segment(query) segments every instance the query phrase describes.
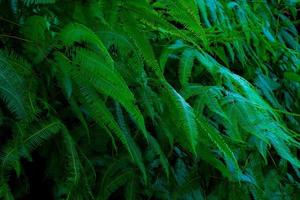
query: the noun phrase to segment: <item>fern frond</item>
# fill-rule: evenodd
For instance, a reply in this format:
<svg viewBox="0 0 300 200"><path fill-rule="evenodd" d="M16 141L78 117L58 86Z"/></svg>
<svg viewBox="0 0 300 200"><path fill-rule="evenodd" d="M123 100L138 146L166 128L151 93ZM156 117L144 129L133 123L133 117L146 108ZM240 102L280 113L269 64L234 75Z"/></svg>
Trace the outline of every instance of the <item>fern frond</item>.
<svg viewBox="0 0 300 200"><path fill-rule="evenodd" d="M24 79L17 72L13 67L14 57L12 60L10 57L7 53L1 51L0 54L0 91L2 99L4 100L10 110L15 114L17 118L21 119L25 119L28 115L32 115L31 114L27 108L27 106L29 102L26 102L27 99L25 98L26 92L30 93L26 87L26 83Z"/></svg>
<svg viewBox="0 0 300 200"><path fill-rule="evenodd" d="M194 62L194 51L191 49L186 49L182 54L180 61L179 70L179 78L180 82L183 87L188 84L189 79L191 75L192 69Z"/></svg>
<svg viewBox="0 0 300 200"><path fill-rule="evenodd" d="M226 159L233 163L234 169L232 169L234 173L239 174L240 172L239 166L236 158L233 152L221 135L218 131L201 117L199 117L198 116L197 121L201 130L207 134L211 140L224 155Z"/></svg>
<svg viewBox="0 0 300 200"><path fill-rule="evenodd" d="M120 140L123 143L132 159L137 165L140 169L142 173L145 180L147 180L145 167L143 163L141 154L140 150L130 135L130 134L120 128L120 127L115 120L113 116L104 103L100 98L97 98L97 95L91 90L87 88L82 88L81 91L85 99L84 105L85 105L89 112L92 118L101 126L107 126Z"/></svg>
<svg viewBox="0 0 300 200"><path fill-rule="evenodd" d="M59 36L60 41L66 46L72 46L75 42L79 42L83 41L87 42L91 45L97 47L103 55L105 59L105 60L109 66L113 66L113 61L109 53L100 39L94 32L87 27L81 24L76 23L72 23L64 27L60 33Z"/></svg>
<svg viewBox="0 0 300 200"><path fill-rule="evenodd" d="M34 127L33 130L35 130L34 132L24 139L23 143L30 152L42 144L42 142L46 141L47 140L52 136L57 133L58 133L61 128L61 123L57 120L53 120L45 124L40 124L40 127Z"/></svg>
<svg viewBox="0 0 300 200"><path fill-rule="evenodd" d="M67 170L68 174L66 180L68 186L68 190L67 199L70 199L70 196L72 192L75 192L74 189L79 184L81 177L81 165L76 148L74 141L66 128L67 127L62 127L62 129L63 137L66 149L68 154L67 155L68 164L67 165Z"/></svg>
<svg viewBox="0 0 300 200"><path fill-rule="evenodd" d="M32 61L34 64L41 62L46 56L50 50L49 45L51 38L49 32L49 23L46 19L45 17L37 16L30 16L24 23L24 25L21 31L24 37L25 38L31 42L24 43L24 47L28 56ZM29 2L26 3L30 4Z"/></svg>
<svg viewBox="0 0 300 200"><path fill-rule="evenodd" d="M30 132L28 129L26 132L32 133L21 138L17 139L13 139L10 144L4 149L3 149L0 157L1 167L1 172L2 176L4 174L6 170L8 170L12 167L16 169L17 172L20 167L20 165L19 160L21 156L26 156L23 154L29 152L41 145L42 142L48 139L59 131L61 127L61 123L57 120L53 120L47 123L43 124L42 125L41 123L39 127L32 126Z"/></svg>
<svg viewBox="0 0 300 200"><path fill-rule="evenodd" d="M155 57L154 52L150 43L146 36L142 33L140 32L139 27L140 29L137 19L133 18L135 17L129 14L125 14L123 19L127 25L124 28L131 40L133 40L135 44L140 51L140 53L143 57L146 62L153 70L158 77L162 77L162 72L160 67Z"/></svg>
<svg viewBox="0 0 300 200"><path fill-rule="evenodd" d="M122 170L123 166L119 164L123 164L124 160L119 160L114 162L106 169L105 174L104 174L102 179L101 186L99 194L96 199L103 200L104 200L108 199L111 194L119 188L129 182L134 176L134 172L131 168L123 169Z"/></svg>
<svg viewBox="0 0 300 200"><path fill-rule="evenodd" d="M78 55L75 59L76 63L80 64L81 68L80 72L75 72L74 77L77 81L82 82L85 78L89 82L95 87L97 91L106 95L110 96L122 104L122 105L128 112L134 120L146 139L147 141L147 134L145 126L144 119L137 106L134 105L134 97L132 93L123 79L116 70L113 69L106 66L96 54L89 51L83 50L78 50Z"/></svg>
<svg viewBox="0 0 300 200"><path fill-rule="evenodd" d="M181 142L193 153L196 154L196 147L198 143L198 138L199 134L198 133L196 119L193 110L188 103L184 100L182 96L175 91L168 83L164 83L164 92L169 103L168 108L172 114L171 116L174 116L174 122L178 128L182 130L183 134Z"/></svg>
<svg viewBox="0 0 300 200"><path fill-rule="evenodd" d="M168 9L169 13L173 18L175 20L184 25L188 30L202 41L204 46L207 48L208 46L208 41L206 37L206 34L201 24L196 3L197 2L193 1L188 2L184 0L178 0L176 3L172 1L169 0L165 1L161 1L167 5L163 6Z"/></svg>

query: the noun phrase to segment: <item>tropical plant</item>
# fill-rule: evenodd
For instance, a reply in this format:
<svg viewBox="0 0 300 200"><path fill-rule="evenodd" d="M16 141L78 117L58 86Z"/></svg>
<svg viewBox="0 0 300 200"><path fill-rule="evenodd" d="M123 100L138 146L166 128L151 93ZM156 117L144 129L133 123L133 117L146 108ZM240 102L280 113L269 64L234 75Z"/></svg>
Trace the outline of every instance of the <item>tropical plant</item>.
<svg viewBox="0 0 300 200"><path fill-rule="evenodd" d="M298 32L300 3L296 0L227 1L223 0L78 0L0 0L0 128L1 132L0 153L0 198L5 200L18 199L94 199L98 200L111 199L182 199L186 200L195 199L300 199L300 162L298 158L300 147L300 48Z"/></svg>

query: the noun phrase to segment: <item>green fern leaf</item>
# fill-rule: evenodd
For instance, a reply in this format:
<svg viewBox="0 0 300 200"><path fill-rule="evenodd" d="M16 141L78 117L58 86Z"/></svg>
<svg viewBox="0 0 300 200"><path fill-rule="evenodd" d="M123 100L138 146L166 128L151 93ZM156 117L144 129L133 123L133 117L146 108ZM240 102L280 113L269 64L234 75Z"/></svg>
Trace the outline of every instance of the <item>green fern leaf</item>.
<svg viewBox="0 0 300 200"><path fill-rule="evenodd" d="M8 107L19 119L24 118L26 117L28 113L27 112L25 107L24 98L22 94L24 94L24 82L23 78L18 75L15 70L11 67L9 63L10 63L9 58L7 58L1 51L0 54L0 92L2 99L6 102Z"/></svg>
<svg viewBox="0 0 300 200"><path fill-rule="evenodd" d="M34 132L25 137L15 145L8 145L2 152L0 157L1 167L1 171L2 175L5 171L5 170L9 170L11 167L18 168L20 156L24 156L23 155L22 151L24 152L24 150L22 150L21 152L22 147L26 147L25 151L31 151L38 147L44 141L48 139L59 131L61 127L61 123L57 120L53 120L49 122L44 124L40 123L40 127L31 127Z"/></svg>
<svg viewBox="0 0 300 200"><path fill-rule="evenodd" d="M132 159L137 165L140 169L143 175L145 181L147 179L145 167L143 163L141 154L140 150L130 135L126 131L124 132L119 126L111 113L100 98L97 98L97 95L91 90L87 88L82 88L81 91L85 99L84 105L85 105L93 119L100 125L103 126L107 126L120 140L123 143Z"/></svg>
<svg viewBox="0 0 300 200"><path fill-rule="evenodd" d="M176 92L168 83L164 83L164 92L166 96L168 104L169 110L173 112L171 116L174 116L175 123L177 123L178 128L182 130L184 137L186 141L180 141L187 144L184 145L193 153L196 154L196 147L198 142L198 138L199 134L198 133L196 120L195 115L192 108L190 106L184 99L181 95Z"/></svg>
<svg viewBox="0 0 300 200"><path fill-rule="evenodd" d="M113 66L113 61L110 55L102 42L98 36L91 30L87 27L81 24L76 23L72 23L64 27L59 36L60 41L66 46L71 46L76 42L86 41L87 42L92 45L93 45L99 49L102 53L105 59L105 60L109 66Z"/></svg>
<svg viewBox="0 0 300 200"><path fill-rule="evenodd" d="M158 77L162 77L162 71L156 59L151 45L147 38L144 34L140 32L139 28L139 24L138 24L136 19L131 15L130 14L126 14L123 19L127 25L124 28L128 35L134 42L140 51L140 53L143 57L148 65L151 67Z"/></svg>
<svg viewBox="0 0 300 200"><path fill-rule="evenodd" d="M67 149L67 157L68 161L67 168L68 174L66 180L68 187L69 191L68 192L67 199L69 199L69 197L71 194L75 186L76 186L79 184L81 176L81 165L76 148L76 147L73 140L65 126L62 129L63 137L66 149Z"/></svg>
<svg viewBox="0 0 300 200"><path fill-rule="evenodd" d="M134 97L132 93L123 79L116 70L105 65L98 56L94 53L86 50L78 49L78 54L75 59L75 62L81 66L81 70L78 72L74 71L74 79L84 85L85 84L81 82L85 79L89 79L86 81L89 82L95 87L97 91L106 95L110 96L122 104L122 105L128 112L134 120L146 139L147 140L148 138L144 122L144 119L138 108L134 104Z"/></svg>
<svg viewBox="0 0 300 200"><path fill-rule="evenodd" d="M189 79L191 75L192 69L194 62L194 51L191 49L186 49L182 54L182 56L180 60L179 71L179 76L180 82L183 87L187 85L189 81Z"/></svg>

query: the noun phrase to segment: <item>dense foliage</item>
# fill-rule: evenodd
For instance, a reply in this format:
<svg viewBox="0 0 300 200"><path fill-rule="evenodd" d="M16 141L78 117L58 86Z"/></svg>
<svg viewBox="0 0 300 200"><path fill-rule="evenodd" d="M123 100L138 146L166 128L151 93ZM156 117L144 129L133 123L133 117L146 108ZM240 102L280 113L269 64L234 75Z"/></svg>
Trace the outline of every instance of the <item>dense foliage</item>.
<svg viewBox="0 0 300 200"><path fill-rule="evenodd" d="M0 198L5 200L18 199L100 199L183 199L188 200L197 199L300 199L300 162L298 158L300 145L300 48L298 32L299 3L295 0L261 0L257 1L239 0L231 1L219 0L8 0L0 0L0 151Z"/></svg>

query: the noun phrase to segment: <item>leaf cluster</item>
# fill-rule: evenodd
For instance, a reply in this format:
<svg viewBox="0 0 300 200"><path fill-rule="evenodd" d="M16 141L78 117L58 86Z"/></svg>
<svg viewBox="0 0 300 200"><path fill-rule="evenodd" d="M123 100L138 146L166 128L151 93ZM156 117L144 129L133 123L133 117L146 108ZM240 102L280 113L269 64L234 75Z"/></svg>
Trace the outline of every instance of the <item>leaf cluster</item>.
<svg viewBox="0 0 300 200"><path fill-rule="evenodd" d="M300 162L298 158L300 146L300 48L298 32L300 4L296 1L265 0L261 1L189 0L26 0L0 0L0 132L1 136L0 147L0 198L5 200L20 199L46 199L45 195L39 197L36 185L41 183L50 199L93 199L97 200L114 199L162 199L166 200L215 199L300 199ZM41 173L32 179L32 169L37 165Z"/></svg>

